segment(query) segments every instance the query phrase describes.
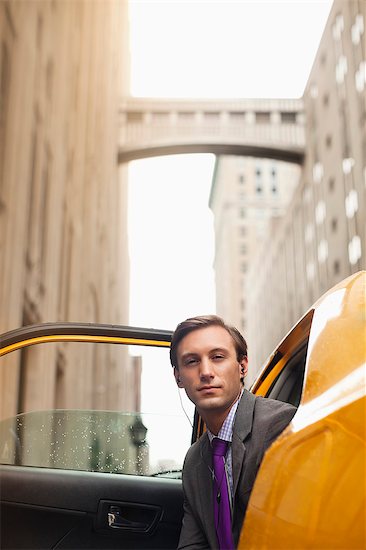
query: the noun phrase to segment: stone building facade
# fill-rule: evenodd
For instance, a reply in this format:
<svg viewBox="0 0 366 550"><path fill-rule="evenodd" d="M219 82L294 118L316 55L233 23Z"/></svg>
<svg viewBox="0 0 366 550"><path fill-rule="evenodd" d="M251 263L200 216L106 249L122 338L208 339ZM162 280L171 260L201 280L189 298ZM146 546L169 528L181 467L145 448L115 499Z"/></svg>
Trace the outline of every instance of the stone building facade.
<svg viewBox="0 0 366 550"><path fill-rule="evenodd" d="M244 285L253 260L267 234L271 219L283 216L287 206L299 181L300 169L298 165L276 160L248 157L232 156L219 156L216 161L209 203L214 215L215 237L215 256L214 263L216 282L216 310L219 315L245 333L250 322L251 313L247 308L247 299L243 291Z"/></svg>
<svg viewBox="0 0 366 550"><path fill-rule="evenodd" d="M300 183L284 217L273 222L266 240L249 271L243 292L247 300L250 321L247 334L251 351L250 359L253 369L252 376L291 327L324 292L341 280L366 267L365 235L366 157L366 3L362 0L341 1L336 0L333 5L303 97L306 117L306 154Z"/></svg>
<svg viewBox="0 0 366 550"><path fill-rule="evenodd" d="M126 228L127 188L126 168L117 165L118 119L118 100L129 89L127 0L65 2L61 0L5 1L0 2L0 318L0 332L30 324L49 321L97 322L126 324L128 320L128 253ZM67 345L41 352L33 347L15 357L6 356L1 360L0 377L1 396L0 417L25 410L69 406L77 394L82 407L135 408L137 398L126 383L137 375L125 351L104 351L95 365L80 376L81 365L66 351ZM37 369L29 367L37 360ZM114 376L109 376L114 363ZM124 369L117 368L122 362Z"/></svg>

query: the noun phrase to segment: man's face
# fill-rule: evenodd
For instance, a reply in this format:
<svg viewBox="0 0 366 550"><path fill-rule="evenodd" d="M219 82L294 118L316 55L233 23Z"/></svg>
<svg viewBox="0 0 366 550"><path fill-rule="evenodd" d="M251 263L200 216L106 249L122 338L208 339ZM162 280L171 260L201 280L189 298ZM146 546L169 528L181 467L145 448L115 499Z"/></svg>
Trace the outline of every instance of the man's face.
<svg viewBox="0 0 366 550"><path fill-rule="evenodd" d="M175 369L175 374L179 387L184 387L188 397L196 406L199 412L204 416L213 412L222 414L229 410L240 394L242 387L240 380L243 376L242 369L246 370L247 364L246 359L238 364L234 342L230 334L221 326L210 326L205 328L194 330L184 337L179 344L177 349L178 369Z"/></svg>

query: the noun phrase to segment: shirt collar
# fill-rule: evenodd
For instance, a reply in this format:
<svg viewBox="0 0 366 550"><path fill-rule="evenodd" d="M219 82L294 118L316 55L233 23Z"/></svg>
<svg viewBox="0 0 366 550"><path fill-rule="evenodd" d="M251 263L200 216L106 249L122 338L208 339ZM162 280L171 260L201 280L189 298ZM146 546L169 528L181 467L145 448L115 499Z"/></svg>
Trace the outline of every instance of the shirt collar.
<svg viewBox="0 0 366 550"><path fill-rule="evenodd" d="M210 442L216 437L231 442L232 440L233 425L238 405L240 400L242 396L243 390L242 390L238 399L232 406L220 430L219 431L217 436L211 433L209 429L207 429L207 432Z"/></svg>

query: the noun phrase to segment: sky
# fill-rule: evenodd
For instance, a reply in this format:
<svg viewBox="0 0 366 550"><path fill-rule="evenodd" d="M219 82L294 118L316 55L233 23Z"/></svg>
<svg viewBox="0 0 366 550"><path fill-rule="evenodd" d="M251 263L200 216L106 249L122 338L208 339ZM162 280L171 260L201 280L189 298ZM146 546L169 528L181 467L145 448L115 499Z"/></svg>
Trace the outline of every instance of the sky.
<svg viewBox="0 0 366 550"><path fill-rule="evenodd" d="M328 0L254 0L221 1L207 0L130 0L129 8L130 16L131 95L144 97L302 97L332 2ZM214 250L213 217L207 205L214 165L213 155L177 155L134 161L129 164L129 224L131 279L130 324L172 329L186 316L215 312L214 274L213 270Z"/></svg>
<svg viewBox="0 0 366 550"><path fill-rule="evenodd" d="M130 0L131 95L139 97L236 98L251 98L302 97L332 2L327 0L257 0L253 1L173 0ZM130 325L174 329L178 322L190 316L215 312L214 245L213 217L208 205L215 156L198 154L150 158L129 163L129 250L131 266L130 287ZM173 376L166 377L166 366L153 369L145 367L142 385L142 410L151 410L163 406L151 390L153 384L164 384L165 395L172 394L169 408L181 411ZM185 408L191 415L192 409L185 400Z"/></svg>

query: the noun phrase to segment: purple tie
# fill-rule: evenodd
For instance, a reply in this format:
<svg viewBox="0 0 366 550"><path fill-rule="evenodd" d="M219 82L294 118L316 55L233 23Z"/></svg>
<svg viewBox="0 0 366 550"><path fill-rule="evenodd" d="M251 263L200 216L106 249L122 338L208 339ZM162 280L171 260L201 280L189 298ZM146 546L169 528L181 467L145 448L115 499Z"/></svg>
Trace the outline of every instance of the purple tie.
<svg viewBox="0 0 366 550"><path fill-rule="evenodd" d="M225 457L227 450L228 442L215 437L212 441L213 465L214 478L213 480L214 502L214 512L215 526L220 550L230 550L234 549L231 524L231 514L227 478L225 468Z"/></svg>

